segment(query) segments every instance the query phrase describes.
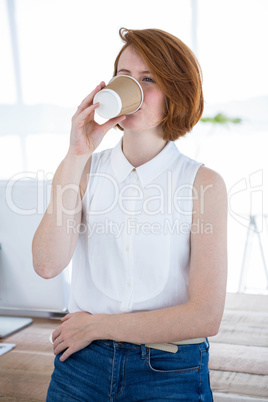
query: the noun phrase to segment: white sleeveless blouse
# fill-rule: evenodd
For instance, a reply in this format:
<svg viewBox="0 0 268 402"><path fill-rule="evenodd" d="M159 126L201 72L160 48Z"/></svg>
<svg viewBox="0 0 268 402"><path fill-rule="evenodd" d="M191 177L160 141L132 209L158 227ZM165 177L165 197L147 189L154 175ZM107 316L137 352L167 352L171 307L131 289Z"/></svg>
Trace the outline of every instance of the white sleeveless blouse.
<svg viewBox="0 0 268 402"><path fill-rule="evenodd" d="M80 227L80 232L72 263L72 280L69 312L87 311L93 314L104 313L110 314L126 312L145 311L167 307L187 302L190 255L190 234L192 219L192 188L197 171L202 164L191 159L180 153L174 142L168 142L164 149L153 159L135 169L128 161L122 151L121 140L115 147L98 153L93 153L88 186L83 199L82 219Z"/></svg>

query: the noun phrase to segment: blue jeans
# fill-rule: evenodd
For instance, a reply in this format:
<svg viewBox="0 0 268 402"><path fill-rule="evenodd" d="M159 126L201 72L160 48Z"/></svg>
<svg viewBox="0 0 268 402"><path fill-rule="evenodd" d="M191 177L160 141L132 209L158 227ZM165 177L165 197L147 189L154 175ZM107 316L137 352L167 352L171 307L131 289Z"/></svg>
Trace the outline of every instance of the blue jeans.
<svg viewBox="0 0 268 402"><path fill-rule="evenodd" d="M201 401L208 402L213 401L209 380L208 359L209 341L199 344L179 345L177 354L147 348L143 345L137 345L129 343L118 343L114 341L95 341L86 348L72 355L64 362L59 361L60 355L55 357L55 367L47 394L47 402L68 402L77 401L81 402L90 401L102 402L123 401L129 402L136 401L160 402L165 401L184 401L193 402Z"/></svg>

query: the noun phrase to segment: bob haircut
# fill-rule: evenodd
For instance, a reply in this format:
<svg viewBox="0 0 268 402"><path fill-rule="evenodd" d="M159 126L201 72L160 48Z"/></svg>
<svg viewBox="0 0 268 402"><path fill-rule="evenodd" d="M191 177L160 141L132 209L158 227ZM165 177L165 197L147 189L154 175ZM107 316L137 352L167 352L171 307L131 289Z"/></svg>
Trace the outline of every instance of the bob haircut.
<svg viewBox="0 0 268 402"><path fill-rule="evenodd" d="M117 71L119 59L123 51L130 46L137 52L147 65L155 81L165 95L165 103L164 118L158 123L162 126L165 140L173 141L183 136L192 129L195 124L200 120L203 112L204 103L202 87L202 74L200 66L193 52L178 38L164 31L157 29L129 30L125 28L120 28L119 33L120 37L125 43L116 58L114 65L114 76L117 75Z"/></svg>

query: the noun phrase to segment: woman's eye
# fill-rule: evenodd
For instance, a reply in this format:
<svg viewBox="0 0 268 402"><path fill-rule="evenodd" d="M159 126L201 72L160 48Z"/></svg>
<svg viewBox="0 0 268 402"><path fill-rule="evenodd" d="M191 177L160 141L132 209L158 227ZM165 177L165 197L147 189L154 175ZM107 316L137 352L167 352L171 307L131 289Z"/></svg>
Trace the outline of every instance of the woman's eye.
<svg viewBox="0 0 268 402"><path fill-rule="evenodd" d="M152 78L148 77L145 77L143 80L143 81L148 82L154 82Z"/></svg>

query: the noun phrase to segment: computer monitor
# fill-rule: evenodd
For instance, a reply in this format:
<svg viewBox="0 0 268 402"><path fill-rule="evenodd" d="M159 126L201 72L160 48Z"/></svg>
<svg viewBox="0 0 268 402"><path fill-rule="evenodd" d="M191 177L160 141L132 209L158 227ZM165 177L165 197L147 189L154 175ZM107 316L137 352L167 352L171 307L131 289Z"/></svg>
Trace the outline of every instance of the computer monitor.
<svg viewBox="0 0 268 402"><path fill-rule="evenodd" d="M15 315L48 316L60 314L64 314L67 310L70 284L70 274L71 268L67 267L61 274L54 278L47 280L42 278L35 273L32 263L32 240L37 227L41 220L47 206L50 195L51 186L51 182L31 178L25 179L18 176L12 180L4 180L0 181L0 275L0 315Z"/></svg>

